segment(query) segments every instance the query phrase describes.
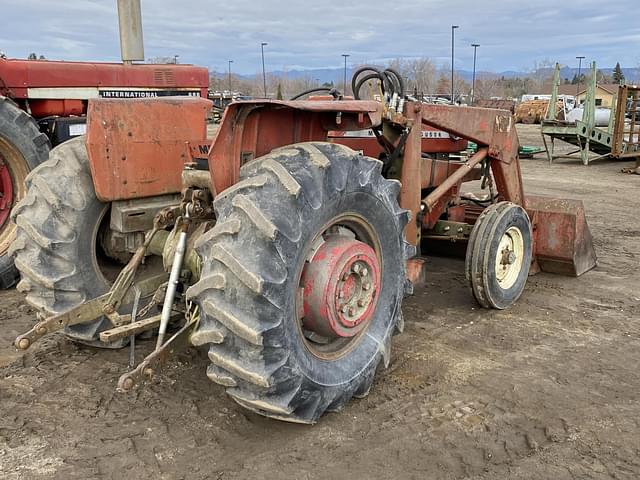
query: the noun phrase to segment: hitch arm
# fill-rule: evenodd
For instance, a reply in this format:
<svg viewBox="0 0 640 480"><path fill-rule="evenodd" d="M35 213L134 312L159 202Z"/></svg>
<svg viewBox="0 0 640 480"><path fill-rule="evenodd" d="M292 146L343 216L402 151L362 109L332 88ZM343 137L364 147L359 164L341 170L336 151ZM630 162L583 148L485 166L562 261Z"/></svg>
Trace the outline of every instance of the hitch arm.
<svg viewBox="0 0 640 480"><path fill-rule="evenodd" d="M146 378L151 378L155 374L157 369L173 354L186 348L191 345L190 338L193 331L197 323L197 319L192 319L164 343L150 354L133 370L122 375L119 379L117 389L126 392L131 390L134 386L142 381Z"/></svg>
<svg viewBox="0 0 640 480"><path fill-rule="evenodd" d="M63 313L48 318L39 322L31 329L27 332L17 337L14 343L16 347L21 350L26 350L37 340L50 333L61 330L67 326L83 323L96 319L104 314L104 307L109 303L111 293L106 294L84 303ZM167 277L166 272L143 280L138 283L142 298L148 296L154 293L159 286L166 281ZM133 301L134 293L130 288L123 296L122 303L129 303Z"/></svg>

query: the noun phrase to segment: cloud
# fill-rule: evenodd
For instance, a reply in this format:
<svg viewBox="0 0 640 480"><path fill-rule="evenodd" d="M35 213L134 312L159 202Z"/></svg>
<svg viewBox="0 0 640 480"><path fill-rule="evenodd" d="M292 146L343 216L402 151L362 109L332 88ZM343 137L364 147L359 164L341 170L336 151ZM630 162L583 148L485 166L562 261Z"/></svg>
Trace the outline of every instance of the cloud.
<svg viewBox="0 0 640 480"><path fill-rule="evenodd" d="M546 59L572 65L576 55L583 55L606 68L620 62L623 66L636 67L639 60L630 45L637 45L639 38L637 20L630 14L637 0L621 0L604 4L600 0L523 2L515 0L405 0L394 4L385 0L354 2L339 1L245 0L214 2L203 0L143 0L143 18L146 57L180 55L181 61L195 63L224 71L230 58L234 60L234 70L240 73L255 73L261 69L260 42L268 42L265 53L268 70L281 70L295 65L307 68L340 67L343 53L350 53L349 61L354 64L399 57L427 56L443 64L450 62L451 23L461 26L456 32L456 68L470 68L472 60L471 43L479 43L478 69L493 71L530 69L536 61ZM0 48L10 56L25 57L32 51L53 59L86 60L116 60L120 57L115 0L86 0L79 2L53 2L41 0L24 0L3 6L0 33Z"/></svg>

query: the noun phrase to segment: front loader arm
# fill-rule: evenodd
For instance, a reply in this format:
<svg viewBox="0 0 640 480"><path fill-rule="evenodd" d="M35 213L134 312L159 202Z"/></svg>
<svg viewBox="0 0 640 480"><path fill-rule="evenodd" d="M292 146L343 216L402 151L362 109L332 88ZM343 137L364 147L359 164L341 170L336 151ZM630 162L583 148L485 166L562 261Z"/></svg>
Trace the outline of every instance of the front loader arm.
<svg viewBox="0 0 640 480"><path fill-rule="evenodd" d="M423 123L472 141L478 144L478 155L486 148L486 155L491 161L491 168L497 189L498 199L513 202L525 208L531 220L534 239L534 269L574 276L578 276L595 267L597 260L590 233L586 220L582 201L536 196L525 196L518 154L519 142L513 118L508 111L481 108L423 104L420 113Z"/></svg>
<svg viewBox="0 0 640 480"><path fill-rule="evenodd" d="M491 167L501 200L506 200L524 206L524 194L522 178L518 159L519 141L512 115L507 111L483 108L441 105L423 104L421 113L422 123L439 129L474 142L480 147L488 147L487 157L491 160Z"/></svg>

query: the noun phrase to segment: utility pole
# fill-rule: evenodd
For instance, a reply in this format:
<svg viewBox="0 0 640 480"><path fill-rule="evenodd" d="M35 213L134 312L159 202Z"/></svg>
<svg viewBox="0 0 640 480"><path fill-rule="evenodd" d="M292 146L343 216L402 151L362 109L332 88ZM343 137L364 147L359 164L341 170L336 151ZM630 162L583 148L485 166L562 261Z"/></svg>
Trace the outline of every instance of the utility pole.
<svg viewBox="0 0 640 480"><path fill-rule="evenodd" d="M471 101L471 105L475 105L475 89L476 71L476 67L477 49L480 45L475 43L471 45L474 49L473 69L472 82Z"/></svg>
<svg viewBox="0 0 640 480"><path fill-rule="evenodd" d="M581 63L584 58L585 60L585 56L575 56L577 57L575 58L579 60L579 66L577 80L576 102L576 108L578 105L578 96L580 92L581 74Z"/></svg>
<svg viewBox="0 0 640 480"><path fill-rule="evenodd" d="M457 29L460 27L457 25L452 25L451 28L451 104L455 104L454 95L455 94L454 89L454 64L455 56L454 58L455 40L455 29Z"/></svg>
<svg viewBox="0 0 640 480"><path fill-rule="evenodd" d="M230 94L232 90L231 77L231 65L233 62L233 60L228 60L228 86Z"/></svg>
<svg viewBox="0 0 640 480"><path fill-rule="evenodd" d="M266 79L265 61L264 58L264 47L268 45L268 43L262 41L261 46L262 61L263 81L264 93L264 97L267 98Z"/></svg>
<svg viewBox="0 0 640 480"><path fill-rule="evenodd" d="M344 84L343 91L343 95L346 96L347 92L347 58L351 55L347 54L342 54L342 57L344 57L344 79L343 86Z"/></svg>

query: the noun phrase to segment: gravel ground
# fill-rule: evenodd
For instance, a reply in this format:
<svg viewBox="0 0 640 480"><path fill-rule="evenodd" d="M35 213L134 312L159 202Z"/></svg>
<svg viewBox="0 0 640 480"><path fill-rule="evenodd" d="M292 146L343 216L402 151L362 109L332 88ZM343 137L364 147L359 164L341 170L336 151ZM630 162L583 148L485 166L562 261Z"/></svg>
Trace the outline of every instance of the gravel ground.
<svg viewBox="0 0 640 480"><path fill-rule="evenodd" d="M326 415L316 426L291 425L265 419L242 410L205 377L206 355L198 350L180 354L162 374L146 388L127 395L114 392L117 379L126 368L127 352L94 350L69 343L62 335L52 335L25 354L16 353L9 343L32 324L35 315L16 290L0 292L0 478L7 479L281 479L385 478L420 479L640 479L640 369L640 218L640 177L618 173L627 163L602 161L587 167L568 160L549 165L543 155L522 162L526 192L583 199L600 266L578 279L542 274L532 277L519 303L506 312L480 310L468 293L461 259L428 258L428 283L404 303L406 331L395 338L391 366L380 373L368 398L353 401L340 413ZM519 127L522 144L541 144L537 125ZM151 350L151 342L142 342L141 350Z"/></svg>

